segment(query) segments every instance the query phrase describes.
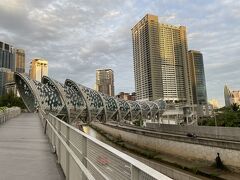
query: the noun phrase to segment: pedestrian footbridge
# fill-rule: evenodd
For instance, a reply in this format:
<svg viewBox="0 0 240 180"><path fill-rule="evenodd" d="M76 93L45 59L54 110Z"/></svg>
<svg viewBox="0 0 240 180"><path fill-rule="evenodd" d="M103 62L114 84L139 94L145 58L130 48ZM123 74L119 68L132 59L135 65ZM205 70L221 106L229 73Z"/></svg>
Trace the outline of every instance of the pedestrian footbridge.
<svg viewBox="0 0 240 180"><path fill-rule="evenodd" d="M19 109L17 108L0 113L0 172L1 180L54 180L60 180L64 179L71 180L84 180L88 179L93 180L103 180L107 179L126 180L140 180L171 179L166 176L110 146L103 143L68 124L57 117L50 113L47 114L40 109L38 113L20 113Z"/></svg>
<svg viewBox="0 0 240 180"><path fill-rule="evenodd" d="M165 111L166 104L163 100L151 101L128 101L109 96L77 83L67 78L64 84L63 84L49 77L45 76L42 79L42 83L31 79L24 74L19 73L15 73L15 79L18 91L29 111L32 112L39 108L54 115L68 123L71 124L77 121L88 122L95 120L103 122L112 121L125 121L132 122L138 121L142 123L147 120L155 122L160 120L160 115Z"/></svg>
<svg viewBox="0 0 240 180"><path fill-rule="evenodd" d="M50 148L47 136L44 135L41 123L37 114L29 113L23 113L15 118L13 118L0 125L0 180L28 180L63 180L65 179L60 167L56 162L57 161L56 157L52 152ZM3 120L3 115L1 119Z"/></svg>

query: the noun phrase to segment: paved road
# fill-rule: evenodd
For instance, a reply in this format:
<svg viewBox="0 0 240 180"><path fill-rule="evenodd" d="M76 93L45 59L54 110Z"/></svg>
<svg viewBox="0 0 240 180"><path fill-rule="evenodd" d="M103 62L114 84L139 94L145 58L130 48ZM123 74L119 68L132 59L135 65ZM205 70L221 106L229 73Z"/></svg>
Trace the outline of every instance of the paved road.
<svg viewBox="0 0 240 180"><path fill-rule="evenodd" d="M0 180L63 180L65 179L63 174L56 162L56 156L51 151L48 141L47 137L44 135L42 126L37 114L29 113L22 113L21 115L8 121L4 124L0 125Z"/></svg>

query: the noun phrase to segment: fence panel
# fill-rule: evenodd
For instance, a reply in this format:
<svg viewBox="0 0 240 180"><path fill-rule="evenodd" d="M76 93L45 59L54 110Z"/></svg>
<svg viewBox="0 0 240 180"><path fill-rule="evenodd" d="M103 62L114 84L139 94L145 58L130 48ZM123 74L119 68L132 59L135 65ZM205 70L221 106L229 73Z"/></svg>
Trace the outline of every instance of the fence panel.
<svg viewBox="0 0 240 180"><path fill-rule="evenodd" d="M56 150L57 157L66 177L66 179L71 180L87 179L94 180L94 179L99 180L135 180L139 179L144 180L151 180L162 179L160 180L171 179L166 176L142 163L104 143L84 133L63 121L59 119L51 114L46 114L43 112L41 112L47 122L47 133L50 142Z"/></svg>
<svg viewBox="0 0 240 180"><path fill-rule="evenodd" d="M21 108L17 107L10 107L12 108L7 108L1 111L0 112L0 124L4 123L8 120L17 116L21 113Z"/></svg>

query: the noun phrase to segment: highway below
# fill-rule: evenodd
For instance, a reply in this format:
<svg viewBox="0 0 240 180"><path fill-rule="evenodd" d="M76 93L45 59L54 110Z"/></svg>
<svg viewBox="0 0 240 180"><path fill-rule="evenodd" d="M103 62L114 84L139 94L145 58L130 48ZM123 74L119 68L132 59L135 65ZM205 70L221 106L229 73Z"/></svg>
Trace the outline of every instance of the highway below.
<svg viewBox="0 0 240 180"><path fill-rule="evenodd" d="M107 125L113 127L117 129L126 130L139 134L143 134L141 135L147 134L148 136L161 138L164 139L173 140L177 141L182 142L197 144L211 146L215 147L224 148L236 150L240 150L240 141L227 140L216 138L202 137L195 133L196 137L190 137L186 134L182 134L170 132L169 133L165 132L154 131L153 129L143 128L139 127L135 127L131 125L126 125L109 123L105 125ZM190 132L189 132L190 134L192 133Z"/></svg>
<svg viewBox="0 0 240 180"><path fill-rule="evenodd" d="M239 169L240 145L239 141L219 139L220 138L202 137L198 136L198 135L190 137L189 133L183 134L185 133L163 132L157 131L152 129L137 127L130 125L111 123L103 124L96 122L94 122L90 125L105 136L110 136L114 141L118 141L120 138L120 143L116 142L121 146L124 146L124 149L130 150L129 152L140 157L134 157L141 161L141 157L145 159L145 163L153 168L158 170L162 173L164 173L166 167L186 173L190 173L193 177L197 172L203 176L199 178L201 179L205 177L212 179L231 179L236 180L240 179ZM218 152L222 160L229 171L221 170L215 168L214 163ZM169 172L166 175L175 179ZM154 167L154 163L161 164Z"/></svg>

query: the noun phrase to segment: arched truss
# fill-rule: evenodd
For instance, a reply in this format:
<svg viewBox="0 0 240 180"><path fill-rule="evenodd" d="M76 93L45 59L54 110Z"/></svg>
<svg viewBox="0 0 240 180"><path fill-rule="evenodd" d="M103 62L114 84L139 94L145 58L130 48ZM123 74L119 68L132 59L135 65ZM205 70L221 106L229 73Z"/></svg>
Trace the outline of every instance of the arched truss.
<svg viewBox="0 0 240 180"><path fill-rule="evenodd" d="M60 95L62 102L63 100L63 105L61 109L59 109L59 113L58 116L61 116L65 118L63 119L70 119L70 109L71 109L69 105L68 104L68 97L66 91L67 93L65 86L61 83L46 76L43 76L42 81L43 84L49 87L54 90L55 93L59 94L59 97Z"/></svg>
<svg viewBox="0 0 240 180"><path fill-rule="evenodd" d="M161 114L165 111L166 104L163 100L153 101L128 101L109 96L79 84L69 79L63 84L46 76L42 77L42 83L31 79L27 76L19 73L15 73L15 78L18 91L29 111L34 112L36 108L40 108L47 112L50 112L69 123L77 121L89 122L93 120L98 120L102 122L113 121L146 121L144 120L158 121Z"/></svg>
<svg viewBox="0 0 240 180"><path fill-rule="evenodd" d="M34 87L31 87L31 80L27 77L23 76L22 74L16 73L15 74L15 80L18 91L20 94L29 112L35 111L35 110L37 106L37 102L38 102L36 95L37 95L36 90Z"/></svg>
<svg viewBox="0 0 240 180"><path fill-rule="evenodd" d="M122 99L117 99L117 103L119 107L119 120L131 120L131 108L128 102Z"/></svg>
<svg viewBox="0 0 240 180"><path fill-rule="evenodd" d="M56 116L60 113L64 106L63 100L60 95L53 86L49 86L48 84L44 84L40 82L31 79L27 76L23 74L17 73L15 73L15 79L17 88L25 104L29 111L33 112L34 111L38 108L44 109L46 112L50 112Z"/></svg>
<svg viewBox="0 0 240 180"><path fill-rule="evenodd" d="M72 122L76 120L80 119L85 122L91 119L90 115L88 111L86 102L77 84L74 82L70 80L66 80L64 85L67 101L66 105L69 110L69 121Z"/></svg>

